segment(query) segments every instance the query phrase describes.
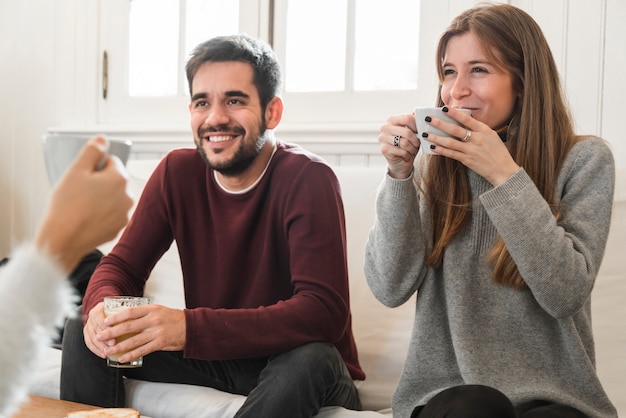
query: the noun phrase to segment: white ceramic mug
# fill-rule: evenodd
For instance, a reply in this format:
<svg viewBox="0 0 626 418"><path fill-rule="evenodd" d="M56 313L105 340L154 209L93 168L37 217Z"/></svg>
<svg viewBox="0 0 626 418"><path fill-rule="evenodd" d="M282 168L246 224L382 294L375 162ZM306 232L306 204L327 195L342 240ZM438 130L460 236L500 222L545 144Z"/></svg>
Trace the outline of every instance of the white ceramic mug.
<svg viewBox="0 0 626 418"><path fill-rule="evenodd" d="M76 157L86 142L96 135L74 134L48 133L43 136L43 151L48 175L51 185L55 184ZM109 142L109 154L117 156L125 165L130 155L132 141L125 139L113 138L105 136Z"/></svg>
<svg viewBox="0 0 626 418"><path fill-rule="evenodd" d="M432 107L416 107L414 111L415 115L416 124L418 131L417 135L421 145L419 146L423 154L435 154L431 148L432 143L421 136L423 132L427 132L436 134L442 136L450 137L450 135L428 124L425 120L426 116L436 117L448 122L461 126L458 122L450 118L446 113L442 111L442 108ZM471 111L467 109L456 109L462 111L471 116Z"/></svg>

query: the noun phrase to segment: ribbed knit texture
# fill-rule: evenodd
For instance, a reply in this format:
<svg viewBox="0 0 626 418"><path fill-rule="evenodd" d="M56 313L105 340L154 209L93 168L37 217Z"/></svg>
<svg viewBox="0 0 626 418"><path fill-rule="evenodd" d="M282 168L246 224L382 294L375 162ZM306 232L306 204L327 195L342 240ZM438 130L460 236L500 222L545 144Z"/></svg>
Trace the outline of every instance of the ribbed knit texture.
<svg viewBox="0 0 626 418"><path fill-rule="evenodd" d="M352 329L346 256L345 219L338 181L331 168L318 157L296 145L277 141L277 149L265 173L256 185L243 194L226 193L216 182L214 172L195 149L172 150L160 163L145 186L132 218L113 250L104 257L92 276L83 302L83 313L87 313L108 294L140 294L153 266L175 240L180 257L185 295L186 338L184 357L210 361L269 356L286 352L307 343L323 341L332 342L341 354L353 379L363 380L365 376L359 364Z"/></svg>
<svg viewBox="0 0 626 418"><path fill-rule="evenodd" d="M614 185L614 163L612 154L603 140L591 138L578 143L567 157L558 179L556 192L563 214L558 221L523 168L503 184L495 188L483 178L470 170L469 177L473 198L471 224L447 246L442 266L436 270L423 266L431 230L426 207L421 204L419 193L412 181L398 181L386 176L377 197L375 223L366 246L365 274L373 293L383 304L393 307L403 304L417 291L415 318L408 355L399 385L393 396L394 417L409 417L415 406L424 404L437 393L449 387L465 384L485 384L501 390L517 405L532 400L541 399L573 406L591 417L617 417L616 412L596 376L594 346L591 325L590 295L602 259L610 225ZM520 291L492 282L492 270L485 259L498 235L502 236L528 287Z"/></svg>

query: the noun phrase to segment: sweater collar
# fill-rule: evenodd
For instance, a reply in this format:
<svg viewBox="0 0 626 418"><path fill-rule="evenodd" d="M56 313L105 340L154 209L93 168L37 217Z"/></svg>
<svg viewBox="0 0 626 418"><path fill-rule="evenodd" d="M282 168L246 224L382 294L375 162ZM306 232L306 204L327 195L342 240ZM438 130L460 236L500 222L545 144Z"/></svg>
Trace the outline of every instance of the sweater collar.
<svg viewBox="0 0 626 418"><path fill-rule="evenodd" d="M277 149L277 141L275 141L273 146L272 153L266 164L265 168L259 176L251 185L244 189L236 191L229 190L221 184L217 175L217 171L213 170L215 180L218 186L225 192L232 195L239 195L244 194L248 192L257 186L257 185L261 180L267 171L275 153L276 153Z"/></svg>

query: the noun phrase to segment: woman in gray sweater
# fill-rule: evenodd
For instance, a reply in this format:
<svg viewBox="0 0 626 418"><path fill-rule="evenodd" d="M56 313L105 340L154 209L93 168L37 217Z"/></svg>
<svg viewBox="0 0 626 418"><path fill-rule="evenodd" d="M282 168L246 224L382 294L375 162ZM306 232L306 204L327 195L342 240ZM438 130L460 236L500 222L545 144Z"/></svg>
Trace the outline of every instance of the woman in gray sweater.
<svg viewBox="0 0 626 418"><path fill-rule="evenodd" d="M375 221L366 248L365 275L374 294L383 304L393 307L406 303L417 291L414 329L404 369L393 399L394 417L616 417L616 411L601 386L596 373L589 298L603 255L610 224L614 185L614 161L608 146L599 138L575 136L552 54L538 24L526 13L510 5L490 5L468 10L457 17L440 39L437 54L440 93L438 105L462 127L432 116L425 121L455 138L417 131L413 114L391 116L380 129L379 141L389 169L377 196ZM435 154L416 157L421 143L416 137L428 138ZM471 117L456 108L471 109Z"/></svg>

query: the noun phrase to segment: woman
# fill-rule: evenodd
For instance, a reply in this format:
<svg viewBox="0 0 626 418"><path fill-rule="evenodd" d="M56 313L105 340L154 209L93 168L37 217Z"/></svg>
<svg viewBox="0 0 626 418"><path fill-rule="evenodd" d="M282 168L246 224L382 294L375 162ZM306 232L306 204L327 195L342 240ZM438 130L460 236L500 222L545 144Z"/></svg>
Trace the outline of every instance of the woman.
<svg viewBox="0 0 626 418"><path fill-rule="evenodd" d="M73 306L73 294L66 278L83 256L97 246L114 238L127 221L132 201L126 190L127 176L121 161L106 156L106 139L97 137L88 142L74 162L56 185L43 220L37 231L33 244L24 245L15 252L6 266L0 268L0 333L2 340L0 347L0 417L9 417L26 398L27 391L45 348L60 322L70 313ZM98 168L100 161L105 161L103 168Z"/></svg>
<svg viewBox="0 0 626 418"><path fill-rule="evenodd" d="M614 161L606 144L598 138L576 136L562 93L555 63L541 29L528 14L510 5L492 5L467 10L455 19L439 41L436 60L440 81L439 105L462 127L428 116L429 125L447 132L452 138L417 131L413 115L392 115L380 130L381 151L388 163L388 172L377 197L376 220L367 243L365 269L370 288L383 304L393 307L401 305L417 292L414 328L405 367L393 398L394 417L616 417L616 412L597 378L590 314L590 293L600 266L609 229L614 187ZM434 154L415 158L420 145L416 135L432 141ZM471 109L471 117L456 108Z"/></svg>

